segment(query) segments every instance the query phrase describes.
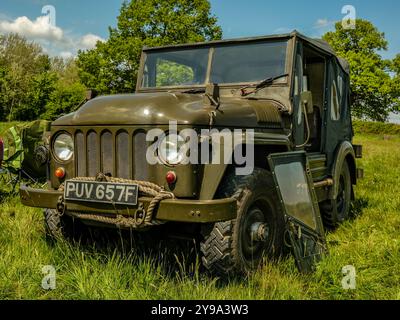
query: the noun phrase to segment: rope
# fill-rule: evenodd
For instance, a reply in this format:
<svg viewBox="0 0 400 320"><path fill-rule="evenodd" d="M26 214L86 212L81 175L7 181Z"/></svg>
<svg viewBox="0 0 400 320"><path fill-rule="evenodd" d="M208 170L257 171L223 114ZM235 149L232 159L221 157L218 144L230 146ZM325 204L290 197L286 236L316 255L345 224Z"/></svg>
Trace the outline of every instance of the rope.
<svg viewBox="0 0 400 320"><path fill-rule="evenodd" d="M129 218L119 215L115 218L104 216L97 215L93 214L85 214L70 212L69 214L76 218L98 222L115 225L120 228L124 228L135 229L156 226L164 224L164 222L154 220L149 223L141 223L137 221L143 221L143 219L137 220L134 218Z"/></svg>
<svg viewBox="0 0 400 320"><path fill-rule="evenodd" d="M164 222L153 220L154 212L161 201L175 198L174 193L165 191L162 187L150 182L118 178L116 178L107 176L100 172L96 177L78 177L70 179L70 181L102 182L133 184L138 185L139 191L142 195L153 197L147 209L147 212L140 208L136 212L133 218L124 217L123 215L119 215L115 218L93 214L70 213L75 217L82 219L90 220L109 224L113 224L119 227L130 228L134 228L154 226L164 224ZM63 184L59 187L59 191L64 191L65 185ZM64 214L61 211L60 214Z"/></svg>

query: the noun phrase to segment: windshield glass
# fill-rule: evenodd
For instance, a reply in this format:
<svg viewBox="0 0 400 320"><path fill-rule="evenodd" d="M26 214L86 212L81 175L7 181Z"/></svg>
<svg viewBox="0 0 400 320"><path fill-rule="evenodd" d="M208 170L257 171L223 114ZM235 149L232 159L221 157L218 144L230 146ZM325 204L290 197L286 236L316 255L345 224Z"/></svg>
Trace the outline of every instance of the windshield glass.
<svg viewBox="0 0 400 320"><path fill-rule="evenodd" d="M215 48L215 51L212 65L210 81L213 83L240 83L255 82L281 75L285 73L286 52L287 42L269 42L267 43L246 44L238 45L234 45L219 47Z"/></svg>
<svg viewBox="0 0 400 320"><path fill-rule="evenodd" d="M219 84L250 83L261 81L268 78L272 78L284 74L286 70L286 63L287 41L233 44L229 45L220 45L215 47L213 56L211 69L209 77L207 77L207 70L209 62L209 54L210 48L180 49L175 49L150 52L146 52L146 59L143 73L142 86L144 88L181 87L188 87L196 85L205 85L208 78L210 82Z"/></svg>
<svg viewBox="0 0 400 320"><path fill-rule="evenodd" d="M182 86L201 85L205 83L206 79L209 54L209 48L201 48L199 49L158 52L149 53L148 52L144 71L142 87L159 87Z"/></svg>

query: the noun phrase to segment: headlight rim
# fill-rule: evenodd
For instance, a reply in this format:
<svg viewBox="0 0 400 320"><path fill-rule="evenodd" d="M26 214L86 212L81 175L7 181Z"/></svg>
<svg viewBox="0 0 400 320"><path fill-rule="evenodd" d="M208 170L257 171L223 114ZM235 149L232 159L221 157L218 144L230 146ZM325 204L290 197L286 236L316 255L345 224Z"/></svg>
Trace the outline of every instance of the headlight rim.
<svg viewBox="0 0 400 320"><path fill-rule="evenodd" d="M180 141L184 144L186 143L186 139L181 135L179 133L173 132L165 132L162 137L158 142L157 151L157 155L162 164L168 167L175 167L181 165L184 161L185 160L183 156L184 150L182 150L182 148L184 146L178 147L177 154L179 156L183 158L179 161L172 163L168 161L169 160L163 158L162 153L160 152L163 142L167 140L169 136L174 135L178 136L176 137L183 139Z"/></svg>
<svg viewBox="0 0 400 320"><path fill-rule="evenodd" d="M72 135L69 132L65 131L61 131L57 133L52 140L52 145L51 152L54 159L56 159L57 162L62 163L66 163L72 161L74 157L75 151L74 139ZM69 137L71 139L72 143L72 149L71 156L67 159L61 159L57 154L55 149L55 145L57 141L57 140L61 135L65 135Z"/></svg>

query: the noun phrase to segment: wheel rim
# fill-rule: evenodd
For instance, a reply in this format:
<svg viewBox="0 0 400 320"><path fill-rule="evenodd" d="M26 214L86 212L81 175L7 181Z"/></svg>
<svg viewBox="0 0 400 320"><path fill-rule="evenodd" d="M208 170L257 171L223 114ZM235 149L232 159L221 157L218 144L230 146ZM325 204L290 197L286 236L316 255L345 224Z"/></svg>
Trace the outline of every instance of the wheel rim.
<svg viewBox="0 0 400 320"><path fill-rule="evenodd" d="M272 242L273 224L269 217L271 212L268 204L264 203L257 203L249 209L244 220L241 235L241 247L242 255L249 264L256 262L261 258L265 250L269 247ZM255 239L254 233L263 229L265 239L261 239L264 237L259 237Z"/></svg>

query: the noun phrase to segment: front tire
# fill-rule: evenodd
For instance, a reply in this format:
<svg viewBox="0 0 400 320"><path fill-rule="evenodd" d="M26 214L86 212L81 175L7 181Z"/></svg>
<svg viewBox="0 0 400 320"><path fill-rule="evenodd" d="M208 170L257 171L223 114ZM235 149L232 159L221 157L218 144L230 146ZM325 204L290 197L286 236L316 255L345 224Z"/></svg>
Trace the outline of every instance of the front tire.
<svg viewBox="0 0 400 320"><path fill-rule="evenodd" d="M204 266L213 274L224 276L240 273L246 273L257 268L260 264L265 254L270 258L276 258L282 254L284 246L284 236L285 226L284 215L277 195L274 181L271 174L265 170L256 168L251 176L236 176L234 171L228 173L223 181L217 194L217 198L227 198L231 197L237 199L237 218L233 220L211 224L203 228L204 240L201 244L202 260Z"/></svg>
<svg viewBox="0 0 400 320"><path fill-rule="evenodd" d="M75 221L70 217L66 215L60 215L57 210L51 209L44 209L45 224L46 236L50 239L54 240L58 240L65 239L72 240L79 230L79 222Z"/></svg>

